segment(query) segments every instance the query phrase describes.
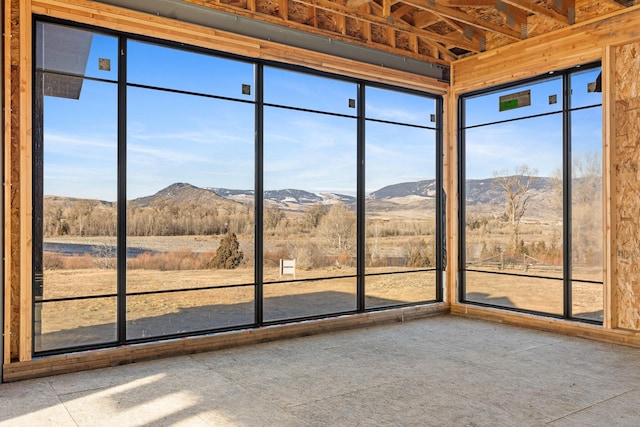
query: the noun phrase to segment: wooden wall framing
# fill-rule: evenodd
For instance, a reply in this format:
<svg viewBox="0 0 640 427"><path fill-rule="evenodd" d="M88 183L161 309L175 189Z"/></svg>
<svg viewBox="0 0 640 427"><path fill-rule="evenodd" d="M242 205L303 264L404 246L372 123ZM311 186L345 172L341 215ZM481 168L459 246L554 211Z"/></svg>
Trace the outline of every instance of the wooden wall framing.
<svg viewBox="0 0 640 427"><path fill-rule="evenodd" d="M3 64L8 78L5 83L9 89L4 99L5 141L5 201L5 272L6 282L5 303L4 364L29 361L32 353L32 199L31 178L32 170L31 137L32 21L33 15L41 15L133 34L155 37L246 57L304 66L312 69L444 95L448 87L447 83L427 77L314 52L247 37L85 0L4 0L3 7L10 12L3 23L4 27L6 52Z"/></svg>
<svg viewBox="0 0 640 427"><path fill-rule="evenodd" d="M628 191L640 192L637 170L640 132L640 83L632 88L626 84L628 76L639 76L638 54L630 61L629 48L640 54L638 24L640 20L640 5L599 18L464 59L452 63L452 86L425 77L294 48L167 19L126 10L86 0L4 0L5 16L3 24L5 55L2 61L5 73L4 122L5 279L4 362L6 370L15 369L16 377L24 378L37 371L41 376L54 371L45 361L31 361L31 31L32 13L135 34L156 37L253 58L296 64L319 70L425 91L444 96L445 121L444 180L447 197L447 236L448 258L446 304L437 306L440 313L451 308L451 312L625 344L640 345L639 335L634 331L640 330L640 273L634 261L639 252L635 249L625 253L629 245L637 245L637 241L622 241L618 235L640 236L640 198L623 198ZM457 99L465 92L529 77L594 61L603 60L604 110L605 235L606 267L605 328L572 324L457 304L457 211ZM89 360L127 361L130 356L126 351L107 350L93 352L66 370L83 366L98 367ZM144 355L148 358L154 355L173 354L174 349L164 348ZM621 187L620 173L629 173ZM608 328L627 328L628 332ZM615 131L624 124L624 131Z"/></svg>

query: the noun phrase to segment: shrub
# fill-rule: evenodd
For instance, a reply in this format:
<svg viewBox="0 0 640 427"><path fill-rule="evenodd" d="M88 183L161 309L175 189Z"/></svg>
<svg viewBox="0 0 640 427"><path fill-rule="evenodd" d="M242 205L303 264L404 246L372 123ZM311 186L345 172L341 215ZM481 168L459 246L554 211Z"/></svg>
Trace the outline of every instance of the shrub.
<svg viewBox="0 0 640 427"><path fill-rule="evenodd" d="M52 252L43 252L43 265L46 270L51 270L62 269L64 268L62 256L58 253Z"/></svg>
<svg viewBox="0 0 640 427"><path fill-rule="evenodd" d="M239 248L239 243L236 234L232 232L225 235L221 240L220 245L216 252L215 256L211 260L209 264L209 268L222 269L234 269L238 267L242 261L244 256L243 252Z"/></svg>

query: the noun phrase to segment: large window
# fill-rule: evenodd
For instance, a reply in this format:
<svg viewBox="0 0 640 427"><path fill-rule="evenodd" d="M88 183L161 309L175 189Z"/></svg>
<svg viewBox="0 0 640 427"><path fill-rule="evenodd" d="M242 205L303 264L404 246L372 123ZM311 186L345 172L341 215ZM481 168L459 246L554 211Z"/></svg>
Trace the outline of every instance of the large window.
<svg viewBox="0 0 640 427"><path fill-rule="evenodd" d="M441 101L430 95L307 70L227 56L208 51L57 23L37 22L34 80L34 353L49 354L299 320L440 300L442 262L440 256L442 195L440 189Z"/></svg>
<svg viewBox="0 0 640 427"><path fill-rule="evenodd" d="M467 302L600 322L603 316L602 153L600 70L599 66L589 66L518 84L467 95L461 98L461 193L462 207L461 236L462 300Z"/></svg>
<svg viewBox="0 0 640 427"><path fill-rule="evenodd" d="M436 283L437 271L440 266L438 257L439 243L436 224L442 188L438 176L439 141L436 129L436 112L438 108L436 100L410 94L394 92L377 88L366 88L366 134L365 155L367 196L365 202L365 290L367 307L378 307L438 299ZM418 286L427 282L432 286Z"/></svg>

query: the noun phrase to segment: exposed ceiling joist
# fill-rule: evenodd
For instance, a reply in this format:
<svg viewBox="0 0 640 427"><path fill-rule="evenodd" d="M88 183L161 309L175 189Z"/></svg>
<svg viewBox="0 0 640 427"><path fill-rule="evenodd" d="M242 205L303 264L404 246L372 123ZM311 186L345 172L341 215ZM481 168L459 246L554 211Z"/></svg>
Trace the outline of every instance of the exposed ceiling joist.
<svg viewBox="0 0 640 427"><path fill-rule="evenodd" d="M458 46L466 50L474 52L480 52L480 46L465 40L461 37L441 34L425 30L419 29L402 21L398 20L392 24L396 30L405 32L423 37L448 45ZM352 10L347 7L329 0L297 0L298 3L316 7L326 10L344 14L353 18L358 19L373 24L385 26L390 24L386 18L369 13L365 13L358 10Z"/></svg>
<svg viewBox="0 0 640 427"><path fill-rule="evenodd" d="M443 65L460 57L506 45L525 38L571 25L575 22L588 19L640 3L640 0L580 0L576 9L576 0L100 0L107 3L143 4L155 13L160 5L177 8L190 4L217 10L222 12L253 19L274 25L310 33L335 40L419 60L426 60ZM171 12L164 16L172 17Z"/></svg>
<svg viewBox="0 0 640 427"><path fill-rule="evenodd" d="M532 0L497 0L502 2L513 6L530 13L544 16L555 21L565 24L569 24L569 20L566 16L555 11L551 9L540 5Z"/></svg>
<svg viewBox="0 0 640 427"><path fill-rule="evenodd" d="M456 20L456 21L476 27L480 29L497 33L513 40L520 40L521 36L519 32L507 27L501 26L493 23L487 20L476 18L457 9L439 5L437 2L433 3L429 0L406 0L405 3L410 4L420 9L430 11L440 16Z"/></svg>

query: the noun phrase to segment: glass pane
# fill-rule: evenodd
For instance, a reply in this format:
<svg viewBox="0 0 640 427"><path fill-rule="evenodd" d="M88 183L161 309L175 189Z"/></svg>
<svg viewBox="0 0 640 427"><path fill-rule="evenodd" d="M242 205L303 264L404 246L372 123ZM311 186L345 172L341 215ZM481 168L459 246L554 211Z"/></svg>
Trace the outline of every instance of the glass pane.
<svg viewBox="0 0 640 427"><path fill-rule="evenodd" d="M560 115L554 115L470 129L466 130L466 169L467 179L465 184L466 238L466 268L471 270L563 278L562 237L562 119ZM469 276L478 282L467 283L467 300L477 301L472 294L481 288L486 294L494 285L506 302L511 297L519 303L505 302L506 305L546 312L557 313L551 298L548 307L523 300L519 293L529 290L533 291L532 300L536 299L537 291L530 286L514 286L520 283L548 283L544 280L530 280L519 277L499 275L473 275ZM500 287L502 282L515 284L512 288ZM507 145L499 141L518 141ZM558 286L562 292L562 281Z"/></svg>
<svg viewBox="0 0 640 427"><path fill-rule="evenodd" d="M112 80L117 80L118 70L118 38L60 25L38 22L36 26L37 31L35 56L37 69L80 76ZM50 88L59 92L73 93L75 97L79 96L79 88L70 88L68 83L82 83L82 79L71 79L58 76L48 76L50 82L55 79L68 84ZM57 92L45 93L49 95Z"/></svg>
<svg viewBox="0 0 640 427"><path fill-rule="evenodd" d="M432 301L436 299L436 271L424 271L426 272L373 275L366 276L365 286L366 288L366 298L365 303L367 308L380 307L419 302Z"/></svg>
<svg viewBox="0 0 640 427"><path fill-rule="evenodd" d="M436 265L436 197L438 190L436 186L436 172L435 131L405 126L374 122L367 122L366 127L366 187L367 197L365 202L366 218L365 248L366 254L365 268L366 274L372 274L424 269L434 269ZM435 291L435 281L418 282L414 280L410 283L428 287L413 289L414 297L420 298L425 293L432 295ZM384 279L367 279L366 296L370 297L370 291L377 292L377 287L369 289L370 283L398 280L384 275Z"/></svg>
<svg viewBox="0 0 640 427"><path fill-rule="evenodd" d="M366 118L430 127L435 127L436 101L432 98L391 90L368 87L366 89L366 110L365 114Z"/></svg>
<svg viewBox="0 0 640 427"><path fill-rule="evenodd" d="M264 99L265 103L354 116L358 113L356 107L357 93L357 84L339 80L270 67L264 67Z"/></svg>
<svg viewBox="0 0 640 427"><path fill-rule="evenodd" d="M352 119L276 108L265 108L264 177L264 281L269 282L356 275L356 236L356 121ZM275 289L296 291L294 287L282 286ZM344 311L343 306L336 306L331 312ZM265 310L265 318L274 318Z"/></svg>
<svg viewBox="0 0 640 427"><path fill-rule="evenodd" d="M494 92L465 99L465 126L468 127L483 124L514 119L529 116L552 112L558 112L562 110L563 103L562 96L562 78L558 77L534 83L512 87ZM505 146L514 143L514 140L499 139Z"/></svg>
<svg viewBox="0 0 640 427"><path fill-rule="evenodd" d="M571 112L572 136L572 219L571 223L572 243L572 269L571 276L574 281L572 287L573 316L598 320L602 320L603 302L602 287L603 279L603 215L602 148L601 107ZM576 280L597 283L577 283Z"/></svg>
<svg viewBox="0 0 640 427"><path fill-rule="evenodd" d="M465 275L466 293L466 300L469 301L489 304L502 307L522 309L559 315L563 315L563 281L559 279L551 279L532 277L495 274L467 271Z"/></svg>
<svg viewBox="0 0 640 427"><path fill-rule="evenodd" d="M252 64L189 51L130 40L128 44L127 78L129 83L151 86L196 93L221 96L245 100L253 100L255 92L254 73L254 65Z"/></svg>
<svg viewBox="0 0 640 427"><path fill-rule="evenodd" d="M356 281L354 277L344 278L299 282L293 281L285 283L269 284L264 286L264 321L272 321L331 314L341 312L354 311L356 307Z"/></svg>
<svg viewBox="0 0 640 427"><path fill-rule="evenodd" d="M42 209L41 224L35 228L41 232L41 239L34 239L34 270L36 274L35 300L115 294L117 288L116 267L117 250L116 245L117 224L116 215L117 173L117 88L115 84L85 80L78 88L81 94L77 97L62 97L55 87L36 86L35 94L43 103L41 134L36 123L36 134L42 136L42 194L35 192L36 197L41 197ZM71 328L88 328L106 318L115 319L115 304L92 304L97 300L45 303L42 315L37 312L34 334L36 340L35 351L52 350L58 345L73 346L110 341L114 338L110 333L88 333L86 340L80 331ZM77 318L84 323L75 324L76 320L69 320L62 339L43 338L44 331L58 331L62 311L56 312L53 307L67 307L78 312L65 312L64 316ZM36 79L44 76L38 72ZM85 308L94 305L94 310ZM41 241L42 248L36 244Z"/></svg>
<svg viewBox="0 0 640 427"><path fill-rule="evenodd" d="M127 205L127 289L128 293L254 283L254 203L253 199L254 173L254 107L250 104L140 88L128 88ZM167 304L181 307L193 299L198 304L197 294L181 292L135 298L131 301L145 301L148 305L127 305L128 320L146 323L140 318L157 316ZM220 327L214 323L203 326L203 322L218 320L222 313L209 313L207 320L185 328L192 330ZM189 311L183 310L171 317L189 321ZM224 310L227 303L213 302L211 308ZM135 330L129 336L140 337ZM222 295L217 291L210 295Z"/></svg>
<svg viewBox="0 0 640 427"><path fill-rule="evenodd" d="M571 108L576 108L593 105L600 105L602 101L601 67L570 74L571 99Z"/></svg>
<svg viewBox="0 0 640 427"><path fill-rule="evenodd" d="M602 283L589 283L572 281L572 315L577 318L597 321L602 322L604 317L603 309L604 303L604 287Z"/></svg>
<svg viewBox="0 0 640 427"><path fill-rule="evenodd" d="M127 339L135 339L178 334L252 324L254 320L254 287L250 286L229 288L129 296L127 298Z"/></svg>
<svg viewBox="0 0 640 427"><path fill-rule="evenodd" d="M34 307L35 351L39 352L57 349L83 346L102 343L115 342L117 337L116 324L116 297L111 297L90 299L40 303L36 303Z"/></svg>

